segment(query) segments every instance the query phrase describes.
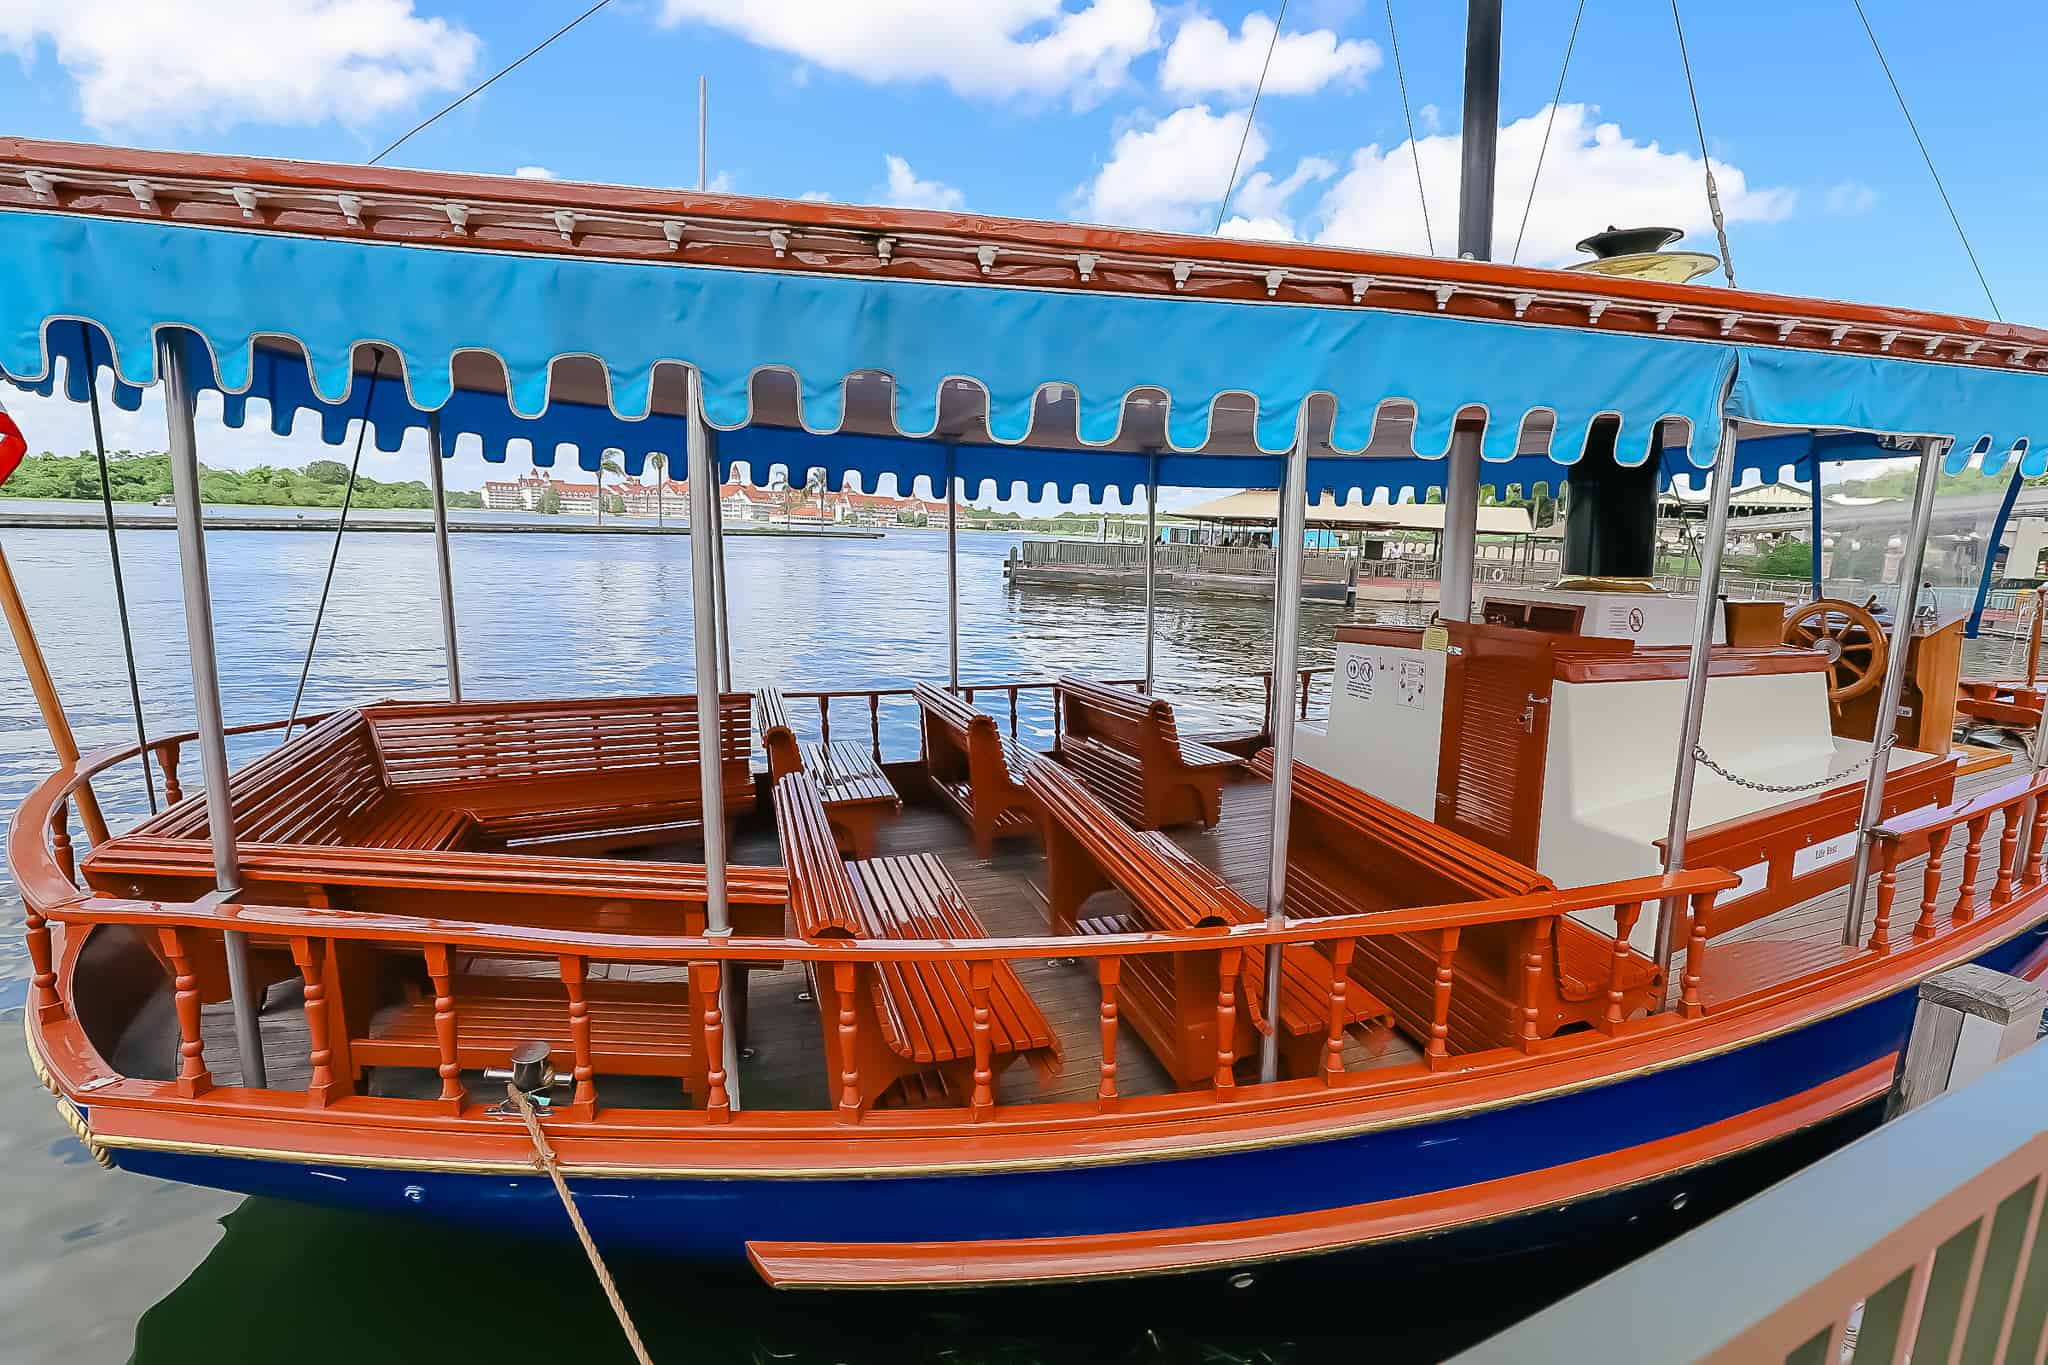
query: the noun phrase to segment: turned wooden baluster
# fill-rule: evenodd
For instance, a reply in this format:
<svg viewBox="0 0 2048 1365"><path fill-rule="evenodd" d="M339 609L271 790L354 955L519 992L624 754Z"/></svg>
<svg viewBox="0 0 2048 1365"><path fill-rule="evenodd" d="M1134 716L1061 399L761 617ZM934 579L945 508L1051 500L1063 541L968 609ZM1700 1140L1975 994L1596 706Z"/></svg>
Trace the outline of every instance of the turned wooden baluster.
<svg viewBox="0 0 2048 1365"><path fill-rule="evenodd" d="M1234 1088L1234 1051L1236 1016L1236 993L1243 949L1225 949L1219 953L1219 987L1216 1016L1216 1046L1217 1058L1214 1085L1219 1091Z"/></svg>
<svg viewBox="0 0 2048 1365"><path fill-rule="evenodd" d="M587 1118L594 1114L594 1067L589 1010L586 988L587 964L582 958L570 954L558 957L558 966L568 1003L568 1018L573 1058L572 1069L573 1090L571 1104L578 1117Z"/></svg>
<svg viewBox="0 0 2048 1365"><path fill-rule="evenodd" d="M1540 987L1544 963L1544 943L1554 934L1555 918L1546 918L1529 923L1524 929L1522 1022L1520 1032L1520 1044L1526 1048L1540 1039L1539 1016Z"/></svg>
<svg viewBox="0 0 2048 1365"><path fill-rule="evenodd" d="M1991 896L1991 906L2003 906L2012 896L2017 868L2017 853L2020 827L2024 809L2031 803L2015 802L2004 807L2002 812L2004 822L1999 845L1997 872Z"/></svg>
<svg viewBox="0 0 2048 1365"><path fill-rule="evenodd" d="M860 1118L861 1104L857 1052L857 1022L855 996L857 965L852 963L834 964L832 974L839 1007L837 1025L841 1072L841 1087L837 1116L842 1122L857 1123Z"/></svg>
<svg viewBox="0 0 2048 1365"><path fill-rule="evenodd" d="M1454 964L1461 932L1457 926L1440 929L1429 1043L1426 1052L1428 1066L1435 1068L1447 1065L1449 1016L1454 978Z"/></svg>
<svg viewBox="0 0 2048 1365"><path fill-rule="evenodd" d="M1700 988L1708 936L1707 921L1717 893L1704 891L1691 897L1692 926L1687 953L1681 1000L1681 1013L1688 1017L1699 1017L1705 1013Z"/></svg>
<svg viewBox="0 0 2048 1365"><path fill-rule="evenodd" d="M1630 939L1641 912L1641 902L1622 903L1616 907L1616 929L1607 994L1609 999L1604 1021L1610 1030L1624 1022L1624 983L1626 967L1630 959Z"/></svg>
<svg viewBox="0 0 2048 1365"><path fill-rule="evenodd" d="M880 693L869 693L869 703L871 730L871 751L877 766L882 762L882 752L880 742L880 729L879 714L881 698Z"/></svg>
<svg viewBox="0 0 2048 1365"><path fill-rule="evenodd" d="M2044 843L2048 843L2048 811L2044 811L2039 795L2029 803L2033 816L2030 823L2024 874L2020 880L2029 887L2040 884L2043 874Z"/></svg>
<svg viewBox="0 0 2048 1365"><path fill-rule="evenodd" d="M183 793L178 774L180 744L174 741L161 745L156 751L163 780L166 805L177 803L182 798Z"/></svg>
<svg viewBox="0 0 2048 1365"><path fill-rule="evenodd" d="M52 937L46 919L33 906L25 903L25 938L31 960L32 970L29 1004L39 1021L63 1017L64 1007L55 990Z"/></svg>
<svg viewBox="0 0 2048 1365"><path fill-rule="evenodd" d="M1262 692L1261 723L1262 728L1269 725L1272 714L1273 682L1273 675L1268 672L1261 675Z"/></svg>
<svg viewBox="0 0 2048 1365"><path fill-rule="evenodd" d="M1888 952L1890 947L1890 920L1897 889L1897 865L1900 851L1897 839L1883 839L1879 851L1880 863L1875 914L1869 946L1872 951L1880 954Z"/></svg>
<svg viewBox="0 0 2048 1365"><path fill-rule="evenodd" d="M1990 818L1988 813L1970 820L1967 825L1968 835L1963 862L1961 883L1951 921L1959 924L1973 917L1985 836Z"/></svg>
<svg viewBox="0 0 2048 1365"><path fill-rule="evenodd" d="M1120 979L1121 958L1103 957L1097 960L1101 999L1100 1012L1100 1035L1101 1057L1099 1069L1098 1108L1114 1108L1117 1098L1117 1047L1119 1024L1118 991Z"/></svg>
<svg viewBox="0 0 2048 1365"><path fill-rule="evenodd" d="M337 1091L332 1069L333 1055L330 1034L330 1020L325 982L320 958L314 940L295 936L291 941L292 956L304 982L303 1008L308 1030L310 1075L307 1091L309 1105L317 1107L327 1106L335 1098Z"/></svg>
<svg viewBox="0 0 2048 1365"><path fill-rule="evenodd" d="M1349 972L1357 941L1343 938L1332 945L1332 963L1330 1003L1324 1072L1325 1083L1334 1085L1344 1072L1344 1034Z"/></svg>
<svg viewBox="0 0 2048 1365"><path fill-rule="evenodd" d="M54 809L51 825L52 850L56 863L67 881L76 885L75 856L73 842L69 829L69 803L60 801Z"/></svg>
<svg viewBox="0 0 2048 1365"><path fill-rule="evenodd" d="M985 960L976 960L969 963L973 1072L971 1103L972 1115L977 1122L992 1116L994 1105L992 1057L992 1033L990 998L993 964Z"/></svg>
<svg viewBox="0 0 2048 1365"><path fill-rule="evenodd" d="M1008 699L1009 725L1010 738L1013 742L1017 739L1019 726L1019 688L1013 684L1009 689Z"/></svg>
<svg viewBox="0 0 2048 1365"><path fill-rule="evenodd" d="M179 1068L176 1084L179 1094L191 1098L211 1089L212 1081L204 1060L204 1047L201 1026L201 1002L196 976L180 930L168 927L160 930L160 941L173 974L174 1007L180 1035Z"/></svg>
<svg viewBox="0 0 2048 1365"><path fill-rule="evenodd" d="M1300 674L1299 718L1304 720L1308 718L1310 701L1311 671L1307 669L1303 669Z"/></svg>
<svg viewBox="0 0 2048 1365"><path fill-rule="evenodd" d="M820 718L821 743L828 746L831 742L830 738L829 697L821 694L817 699Z"/></svg>
<svg viewBox="0 0 2048 1365"><path fill-rule="evenodd" d="M460 1075L457 1020L452 980L451 953L446 945L428 945L423 953L434 992L434 1023L438 1055L438 1071L441 1081L440 1102L458 1112L466 1098Z"/></svg>
<svg viewBox="0 0 2048 1365"><path fill-rule="evenodd" d="M689 970L693 983L693 993L700 1005L707 1068L705 1110L712 1122L727 1122L731 1116L731 1105L725 1060L724 1015L722 1007L722 961L691 963Z"/></svg>
<svg viewBox="0 0 2048 1365"><path fill-rule="evenodd" d="M1936 930L1935 921L1945 850L1950 831L1946 828L1936 828L1928 832L1928 850L1923 881L1923 896L1913 934L1916 939L1925 940L1934 937Z"/></svg>

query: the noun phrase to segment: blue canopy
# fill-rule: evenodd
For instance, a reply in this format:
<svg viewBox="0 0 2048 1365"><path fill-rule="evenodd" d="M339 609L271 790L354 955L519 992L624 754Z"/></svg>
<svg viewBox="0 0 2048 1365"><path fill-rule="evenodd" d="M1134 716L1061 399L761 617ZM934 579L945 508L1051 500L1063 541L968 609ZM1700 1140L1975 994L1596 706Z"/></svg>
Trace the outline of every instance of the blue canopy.
<svg viewBox="0 0 2048 1365"><path fill-rule="evenodd" d="M2029 474L2048 468L2048 380L2035 372L1413 312L608 260L353 240L9 209L0 214L0 375L48 393L63 358L68 392L82 399L86 373L111 368L123 406L157 378L156 339L171 334L186 348L196 388L219 390L232 425L259 399L280 433L310 411L330 442L367 414L383 450L437 418L447 450L467 436L496 461L523 438L544 465L566 444L588 468L616 448L635 473L651 451L681 456L686 420L658 394L694 366L723 465L813 467L906 483L919 474L1096 493L1143 486L1156 454L1162 483L1199 487L1274 486L1299 429L1309 434L1312 486L1365 493L1432 486L1459 417L1483 416L1484 482L1535 484L1570 470L1598 419L1618 422L1617 459L1638 465L1660 447L1668 476L1710 466L1721 417L1795 434L1743 442L1742 465L1772 475L1812 459L1811 432L1862 433L1823 458L1889 453L1879 434L1947 435L1995 471L2016 450ZM857 381L886 394L875 421L848 412ZM948 389L972 391L972 422L948 421ZM779 426L760 407L778 382L788 401ZM1382 430L1392 412L1409 428L1395 451ZM1138 433L1133 413L1149 404L1156 427ZM587 393L565 394L562 377L575 371Z"/></svg>

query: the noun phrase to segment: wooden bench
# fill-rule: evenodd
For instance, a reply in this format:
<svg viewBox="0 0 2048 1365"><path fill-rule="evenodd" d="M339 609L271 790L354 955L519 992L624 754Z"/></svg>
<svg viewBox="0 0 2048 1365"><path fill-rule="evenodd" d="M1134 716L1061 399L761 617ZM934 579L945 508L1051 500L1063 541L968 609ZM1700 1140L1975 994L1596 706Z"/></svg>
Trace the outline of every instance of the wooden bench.
<svg viewBox="0 0 2048 1365"><path fill-rule="evenodd" d="M925 768L933 790L957 811L973 833L977 854L984 859L992 858L996 839L1037 836L1039 818L1026 788L1016 774L1022 771L1026 753L1001 735L994 718L953 693L922 682L913 691L920 710Z"/></svg>
<svg viewBox="0 0 2048 1365"><path fill-rule="evenodd" d="M567 852L641 846L701 830L700 743L696 697L678 696L531 702L380 703L364 709L387 785L396 796L459 812L470 820L477 841L501 848ZM726 819L753 809L755 796L751 771L751 704L746 694L728 693L720 701L720 761Z"/></svg>
<svg viewBox="0 0 2048 1365"><path fill-rule="evenodd" d="M940 1090L958 1105L974 1102L975 1061L973 967L966 961L810 965L833 1100L843 1117L851 1118L886 1098L906 1097L912 1087ZM975 939L989 936L936 856L927 853L847 864L839 854L816 782L806 773L792 773L774 784L774 804L796 932L805 939ZM1057 1061L1056 1036L1009 963L997 960L987 965L990 1099L994 1077L1020 1058L1046 1071Z"/></svg>
<svg viewBox="0 0 2048 1365"><path fill-rule="evenodd" d="M332 715L232 774L227 788L237 839L259 842L303 844L350 844L369 847L447 849L461 846L471 833L471 823L464 813L431 803L396 796L386 781L369 721L359 709ZM210 835L204 793L196 793L137 826L134 835L206 841Z"/></svg>
<svg viewBox="0 0 2048 1365"><path fill-rule="evenodd" d="M1026 784L1044 813L1051 928L1055 934L1098 935L1152 930L1189 933L1263 921L1264 913L1240 898L1216 873L1191 859L1162 833L1132 831L1074 775L1047 760L1034 758L1026 767ZM1223 992L1221 954L1191 951L1127 957L1120 968L1120 1009L1182 1090L1208 1085L1219 1077L1218 1001ZM1320 1075L1326 1059L1333 965L1316 944L1290 945L1282 952L1281 1051L1285 1075ZM1236 1036L1226 1040L1232 1061L1252 1055L1254 1030L1264 1032L1265 954L1246 950L1235 973L1242 1006L1235 1011ZM1387 1019L1387 1008L1362 987L1346 987L1344 1028ZM1110 888L1124 893L1130 911L1084 918L1082 910L1091 895Z"/></svg>
<svg viewBox="0 0 2048 1365"><path fill-rule="evenodd" d="M755 694L759 725L772 782L792 772L810 772L819 782L830 822L844 854L862 859L876 854L881 823L902 811L902 800L872 753L855 743L802 742L794 736L780 689L769 685Z"/></svg>
<svg viewBox="0 0 2048 1365"><path fill-rule="evenodd" d="M1555 889L1549 879L1513 860L1297 761L1294 768L1285 903L1290 917L1311 918L1536 894ZM1571 1025L1596 1023L1604 1014L1614 957L1614 939L1564 914L1549 920L1468 927L1460 934L1455 956L1447 1046L1458 1053L1517 1044L1530 1018L1540 1038ZM1351 970L1354 978L1386 1001L1403 1030L1422 1043L1429 1041L1438 966L1439 934L1373 935L1359 939ZM1650 960L1631 951L1623 968L1624 1014L1656 999L1662 976ZM1272 780L1272 752L1264 749L1250 763L1253 774Z"/></svg>
<svg viewBox="0 0 2048 1365"><path fill-rule="evenodd" d="M1159 698L1064 675L1055 684L1063 723L1057 753L1130 824L1141 829L1158 829L1197 821L1211 827L1220 819L1221 787L1228 772L1241 763L1235 756L1178 735L1171 706Z"/></svg>
<svg viewBox="0 0 2048 1365"><path fill-rule="evenodd" d="M244 843L238 848L246 899L272 904L331 907L410 916L574 930L586 934L700 934L705 930L706 874L701 864L511 854ZM156 838L129 833L90 851L79 866L88 886L106 895L174 901L195 899L215 885L210 847L194 840ZM390 1049L363 1054L350 1040L369 1038L379 972L372 947L328 944L330 1011L347 1026L337 1029L335 1047L340 1063L355 1049L354 1068L338 1064L336 1076L351 1077ZM789 879L780 867L728 866L728 901L736 935L770 937L782 934ZM225 972L217 939L196 954L202 999L226 998ZM731 1010L735 1039L745 1038L748 963L735 963ZM456 962L456 992L493 994L507 978L472 973ZM464 1044L503 1052L518 1040L478 1033ZM693 1061L681 1077L695 1087L703 1069ZM541 998L563 1007L559 984ZM566 1030L566 1019L549 1014L546 1027ZM591 982L593 1003L613 987ZM682 1000L680 984L663 986L668 996ZM506 987L522 1001L528 986ZM504 1011L539 1008L507 1004Z"/></svg>

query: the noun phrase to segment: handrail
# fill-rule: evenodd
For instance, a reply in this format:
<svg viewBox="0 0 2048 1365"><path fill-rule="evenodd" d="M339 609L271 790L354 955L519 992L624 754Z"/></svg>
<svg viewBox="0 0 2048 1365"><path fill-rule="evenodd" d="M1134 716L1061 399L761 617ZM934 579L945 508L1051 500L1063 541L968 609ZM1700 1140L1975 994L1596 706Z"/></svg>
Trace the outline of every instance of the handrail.
<svg viewBox="0 0 2048 1365"><path fill-rule="evenodd" d="M1992 817L2001 817L2001 829L1989 909L2010 899L2017 891L2034 889L2044 882L2044 846L2048 846L2048 819L2041 818L2048 786L2048 771L2020 777L1981 795L1937 809L1908 812L1885 822L1873 831L1879 854L1878 891L1869 949L1880 954L1891 951L1891 915L1897 892L1898 866L1905 854L1923 842L1927 849L1922 891L1912 935L1914 941L1926 942L1938 934L1944 856L1952 833L1958 825L1966 827L1961 881L1950 907L1950 924L1964 923L1975 917L1985 844ZM2024 851L2019 843L2023 828L2029 832Z"/></svg>
<svg viewBox="0 0 2048 1365"><path fill-rule="evenodd" d="M885 761L881 743L881 699L886 698L912 699L915 684L898 686L876 686L846 689L781 689L784 700L811 700L817 703L820 735L823 742L831 743L831 702L867 698L870 753L878 764ZM1014 742L1018 739L1020 726L1019 695L1024 692L1057 690L1057 680L963 682L958 691L971 706L978 693L1005 693L1008 699L1009 738ZM1144 688L1144 680L1140 678L1103 680L1113 686ZM1060 726L1058 706L1052 707L1055 736Z"/></svg>

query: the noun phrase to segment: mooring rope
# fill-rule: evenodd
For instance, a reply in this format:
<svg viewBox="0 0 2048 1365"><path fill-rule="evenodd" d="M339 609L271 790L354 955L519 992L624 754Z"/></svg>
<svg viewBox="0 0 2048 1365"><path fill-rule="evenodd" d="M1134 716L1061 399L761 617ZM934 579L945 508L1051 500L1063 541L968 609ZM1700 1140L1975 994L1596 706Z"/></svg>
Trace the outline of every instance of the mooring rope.
<svg viewBox="0 0 2048 1365"><path fill-rule="evenodd" d="M556 1157L541 1128L537 1114L526 1094L508 1082L507 1089L509 1102L517 1108L524 1120L534 1149L536 1163L548 1174L636 1359L642 1365L652 1365L652 1361L611 1275L583 1220L559 1167Z"/></svg>

